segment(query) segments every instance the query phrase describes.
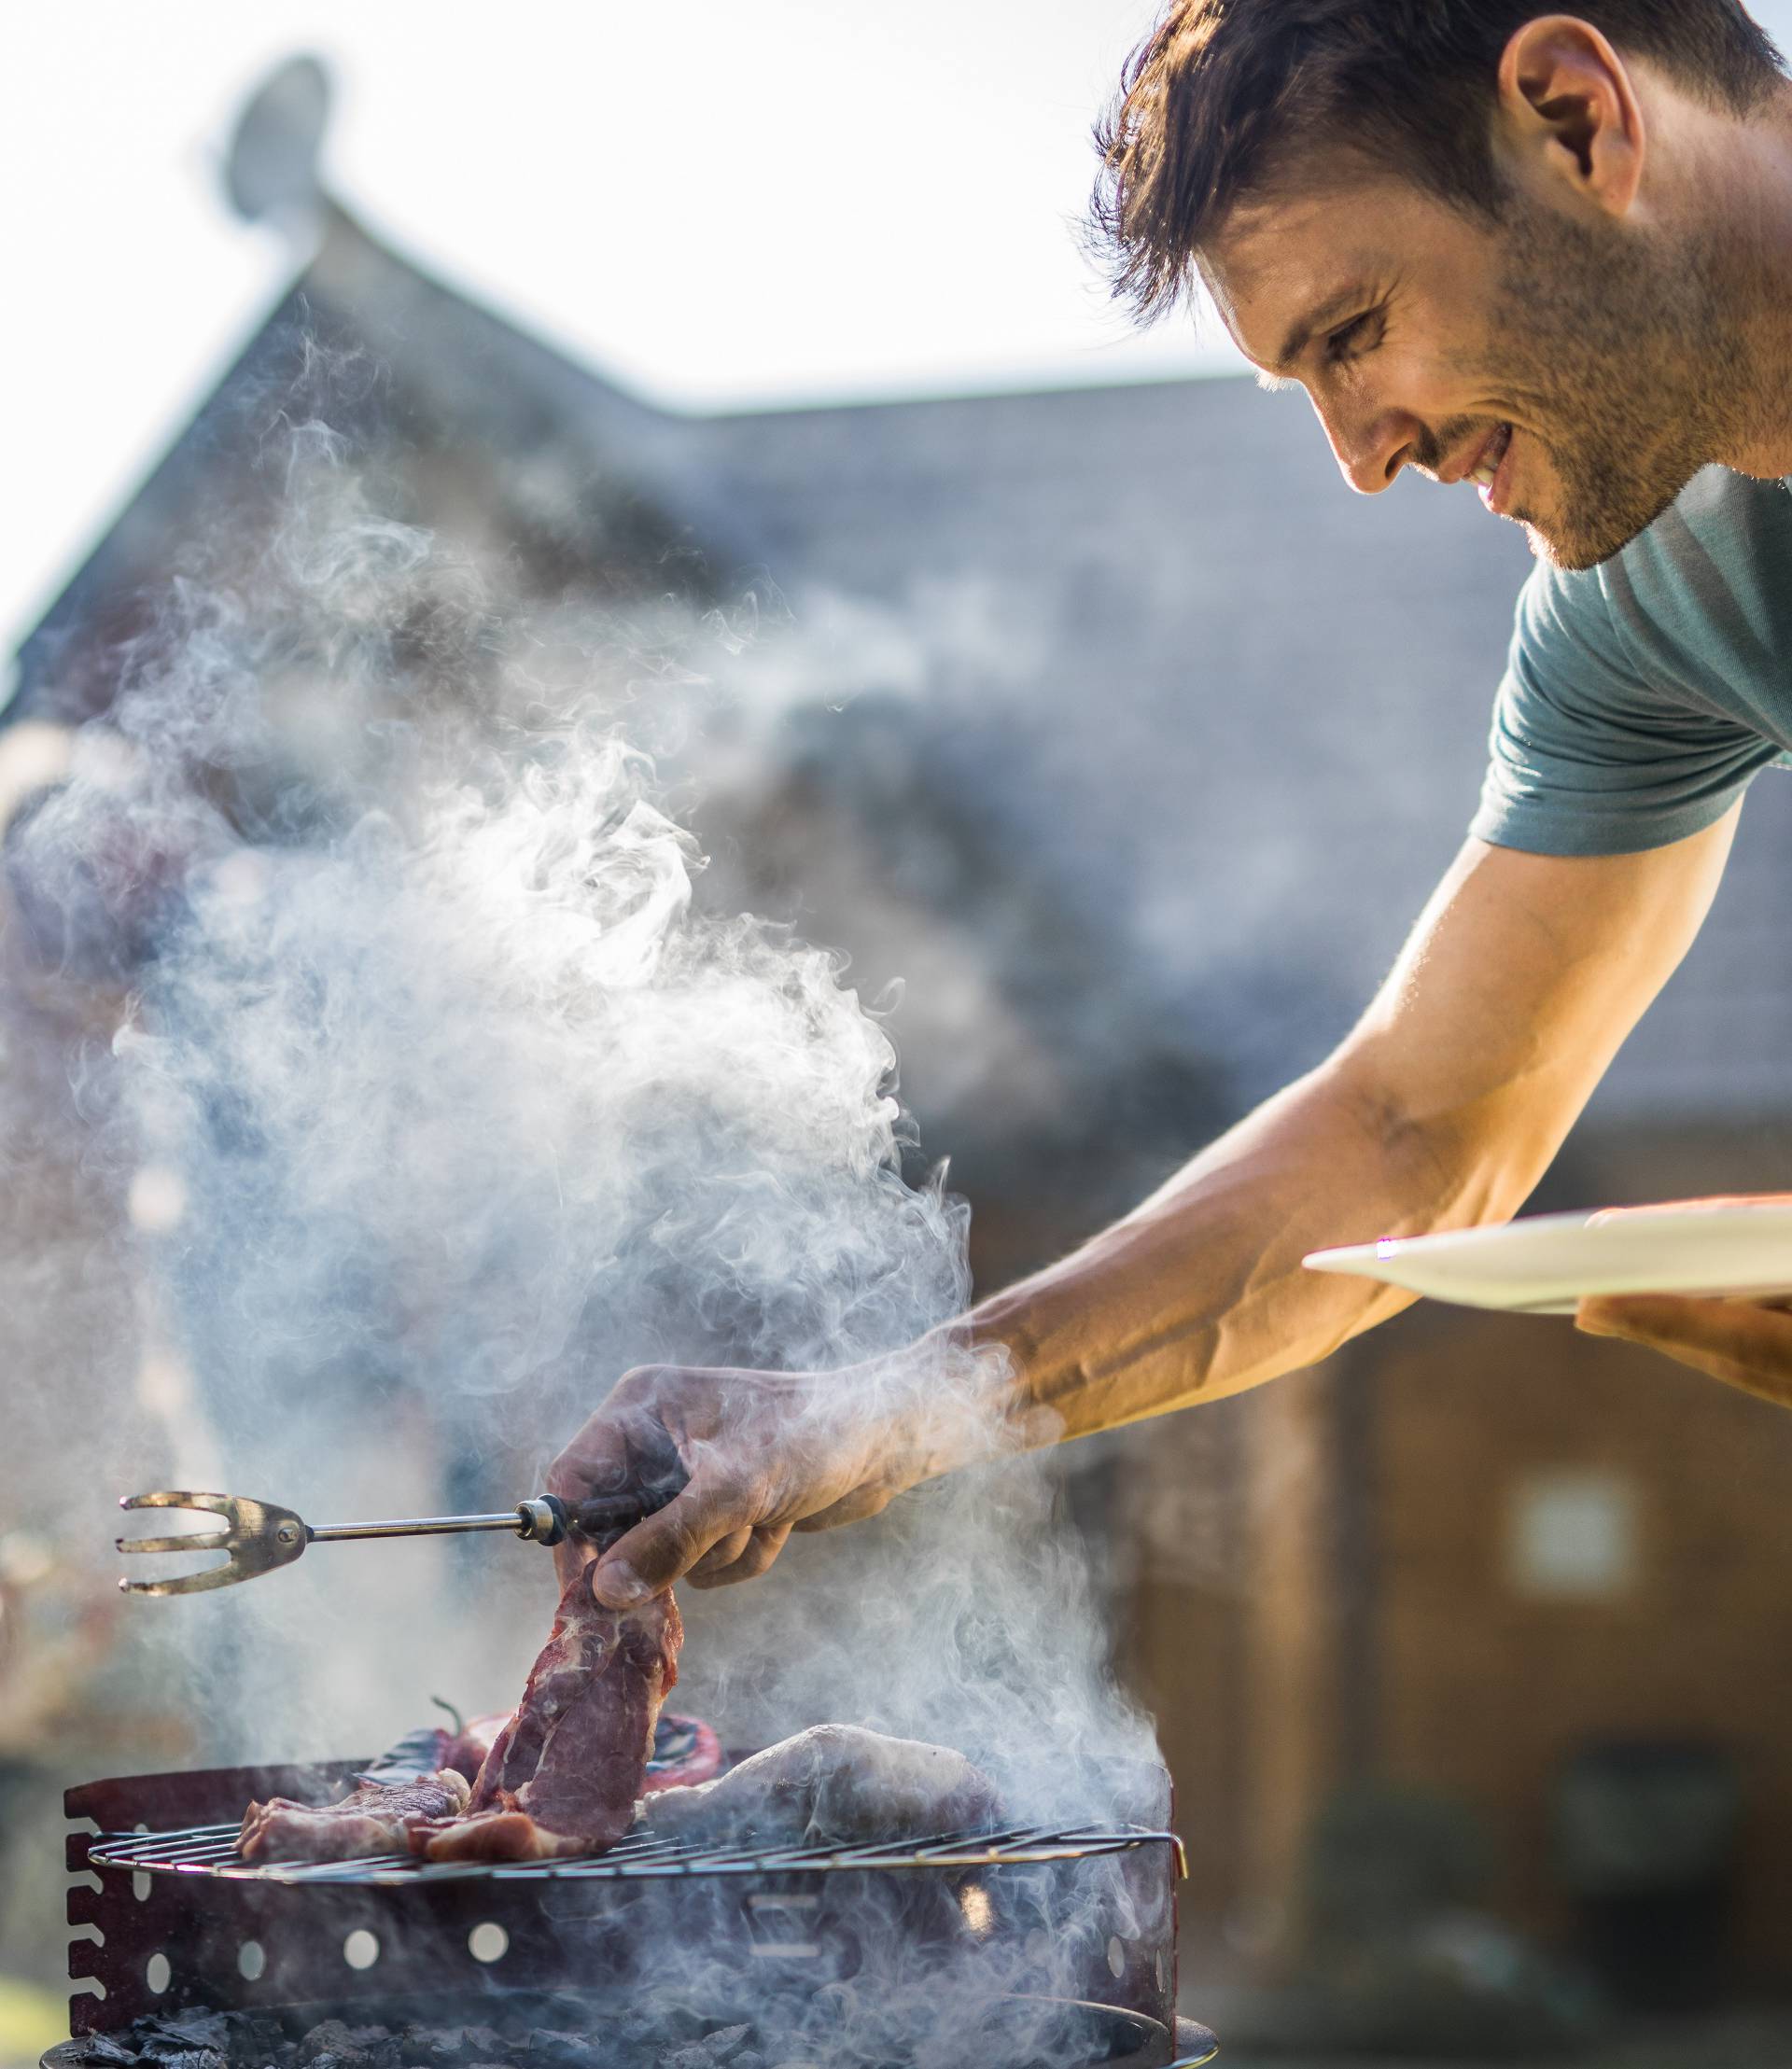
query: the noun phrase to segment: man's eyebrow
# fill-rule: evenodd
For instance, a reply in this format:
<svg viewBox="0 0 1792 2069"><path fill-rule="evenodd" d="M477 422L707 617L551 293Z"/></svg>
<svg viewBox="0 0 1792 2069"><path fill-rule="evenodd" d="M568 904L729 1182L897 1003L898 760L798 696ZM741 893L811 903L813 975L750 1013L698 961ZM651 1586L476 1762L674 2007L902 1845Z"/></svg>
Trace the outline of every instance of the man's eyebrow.
<svg viewBox="0 0 1792 2069"><path fill-rule="evenodd" d="M1368 290L1360 283L1353 283L1329 296L1315 309L1297 321L1287 333L1272 371L1279 375L1286 375L1304 355L1315 336L1365 301Z"/></svg>

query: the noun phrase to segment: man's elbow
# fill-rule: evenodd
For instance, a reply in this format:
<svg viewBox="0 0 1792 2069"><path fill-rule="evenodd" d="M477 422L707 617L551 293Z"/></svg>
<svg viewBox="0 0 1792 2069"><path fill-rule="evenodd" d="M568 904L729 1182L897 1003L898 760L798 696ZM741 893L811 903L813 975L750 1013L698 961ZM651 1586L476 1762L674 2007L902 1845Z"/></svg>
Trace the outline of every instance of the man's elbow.
<svg viewBox="0 0 1792 2069"><path fill-rule="evenodd" d="M1396 1234L1506 1221L1519 1209L1552 1158L1560 1138L1530 1102L1508 1092L1418 1099L1399 1077L1351 1055L1345 1050L1327 1067L1333 1076L1332 1092L1349 1112L1352 1131L1382 1169L1397 1175L1396 1192L1410 1204L1410 1227L1390 1227L1384 1233Z"/></svg>

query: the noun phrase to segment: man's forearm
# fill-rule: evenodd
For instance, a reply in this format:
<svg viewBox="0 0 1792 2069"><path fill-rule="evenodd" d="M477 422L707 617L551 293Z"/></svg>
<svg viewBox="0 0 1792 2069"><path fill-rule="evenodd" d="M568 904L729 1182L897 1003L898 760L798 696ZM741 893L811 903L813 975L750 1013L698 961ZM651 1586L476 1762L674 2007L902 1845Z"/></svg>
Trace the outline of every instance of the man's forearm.
<svg viewBox="0 0 1792 2069"><path fill-rule="evenodd" d="M974 1343L1006 1350L1012 1409L1025 1442L1084 1434L1237 1391L1320 1359L1410 1297L1360 1279L1304 1272L1300 1260L1314 1248L1503 1219L1516 1212L1545 1170L1621 1041L1690 942L1719 879L1735 825L1735 811L1706 832L1668 848L1591 860L1559 859L1465 843L1361 1024L1328 1061L1239 1124L1133 1213L1061 1262L982 1303L960 1326Z"/></svg>
<svg viewBox="0 0 1792 2069"><path fill-rule="evenodd" d="M1515 1211L1540 1174L1553 1143L1492 1154L1448 1114L1420 1124L1376 1092L1366 1075L1336 1059L1272 1099L1209 1148L1141 1208L1062 1261L981 1303L961 1325L978 1345L1006 1349L1018 1391L1017 1412L1038 1441L1085 1434L1238 1391L1323 1358L1348 1338L1407 1306L1411 1296L1365 1280L1305 1272L1300 1260L1314 1248L1502 1217Z"/></svg>

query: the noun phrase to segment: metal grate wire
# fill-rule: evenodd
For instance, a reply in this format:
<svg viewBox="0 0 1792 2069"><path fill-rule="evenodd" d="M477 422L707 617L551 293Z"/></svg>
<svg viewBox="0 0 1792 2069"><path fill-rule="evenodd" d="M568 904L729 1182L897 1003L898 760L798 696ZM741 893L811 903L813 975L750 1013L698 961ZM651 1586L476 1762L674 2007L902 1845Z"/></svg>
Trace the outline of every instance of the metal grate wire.
<svg viewBox="0 0 1792 2069"><path fill-rule="evenodd" d="M993 1832L956 1833L898 1846L882 1843L763 1848L721 1848L640 1834L624 1839L601 1855L514 1863L428 1862L399 1854L312 1863L246 1863L237 1853L238 1825L212 1824L164 1832L101 1834L89 1842L87 1859L91 1866L293 1885L339 1884L403 1887L459 1880L614 1880L819 1872L947 1869L1046 1863L1131 1852L1145 1845L1165 1844L1174 1849L1179 1877L1186 1875L1186 1856L1175 1833L1125 1824L1068 1827L1015 1826Z"/></svg>

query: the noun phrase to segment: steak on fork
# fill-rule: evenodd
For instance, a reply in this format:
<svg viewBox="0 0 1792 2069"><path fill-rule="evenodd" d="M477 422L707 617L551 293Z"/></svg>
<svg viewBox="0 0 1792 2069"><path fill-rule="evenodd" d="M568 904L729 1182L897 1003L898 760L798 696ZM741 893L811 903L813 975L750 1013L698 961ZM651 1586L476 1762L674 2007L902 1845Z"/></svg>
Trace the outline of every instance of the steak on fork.
<svg viewBox="0 0 1792 2069"><path fill-rule="evenodd" d="M535 1662L517 1711L497 1736L474 1782L465 1816L413 1827L412 1846L433 1860L518 1860L601 1852L628 1831L643 1787L661 1705L675 1683L683 1627L669 1592L627 1614L600 1605L591 1589L592 1562L581 1568L565 1589L549 1640Z"/></svg>

